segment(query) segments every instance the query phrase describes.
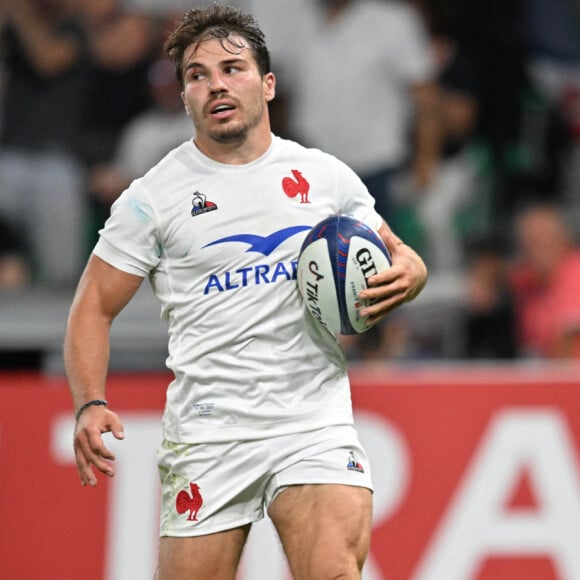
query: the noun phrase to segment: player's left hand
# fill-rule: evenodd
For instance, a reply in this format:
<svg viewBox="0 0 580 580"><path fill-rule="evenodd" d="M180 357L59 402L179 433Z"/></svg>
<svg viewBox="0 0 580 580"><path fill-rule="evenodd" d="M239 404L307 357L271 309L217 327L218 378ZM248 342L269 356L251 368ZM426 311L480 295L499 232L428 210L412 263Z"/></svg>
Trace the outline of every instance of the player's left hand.
<svg viewBox="0 0 580 580"><path fill-rule="evenodd" d="M392 266L370 278L369 283L369 288L361 292L360 298L374 303L361 309L360 314L367 317L369 322L373 324L377 322L398 306L415 298L426 285L428 273L425 264L421 258L414 250L399 239L385 223L379 231L380 235L390 251L392 259Z"/></svg>

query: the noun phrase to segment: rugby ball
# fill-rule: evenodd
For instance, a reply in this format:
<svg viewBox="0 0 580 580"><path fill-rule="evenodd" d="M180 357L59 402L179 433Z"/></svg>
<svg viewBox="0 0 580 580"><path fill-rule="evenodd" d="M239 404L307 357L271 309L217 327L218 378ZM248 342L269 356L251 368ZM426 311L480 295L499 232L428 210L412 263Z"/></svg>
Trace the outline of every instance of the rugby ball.
<svg viewBox="0 0 580 580"><path fill-rule="evenodd" d="M366 318L360 316L359 309L367 305L367 301L362 301L359 297L360 292L368 286L368 279L375 274L391 267L391 256L380 236L371 228L359 220L346 215L333 215L316 224L310 231L302 244L297 265L297 279L299 291L310 314L321 324L334 334L354 334L366 332L372 325L367 322Z"/></svg>

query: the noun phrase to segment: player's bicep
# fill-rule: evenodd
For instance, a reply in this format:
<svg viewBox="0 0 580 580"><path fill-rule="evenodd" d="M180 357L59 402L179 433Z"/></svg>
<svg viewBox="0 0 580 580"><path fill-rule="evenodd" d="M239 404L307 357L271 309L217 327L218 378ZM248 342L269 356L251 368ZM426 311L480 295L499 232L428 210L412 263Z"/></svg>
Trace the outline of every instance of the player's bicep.
<svg viewBox="0 0 580 580"><path fill-rule="evenodd" d="M112 321L133 297L143 280L143 277L125 272L113 266L92 253L81 277L73 304L73 310L86 314L92 314L103 318Z"/></svg>

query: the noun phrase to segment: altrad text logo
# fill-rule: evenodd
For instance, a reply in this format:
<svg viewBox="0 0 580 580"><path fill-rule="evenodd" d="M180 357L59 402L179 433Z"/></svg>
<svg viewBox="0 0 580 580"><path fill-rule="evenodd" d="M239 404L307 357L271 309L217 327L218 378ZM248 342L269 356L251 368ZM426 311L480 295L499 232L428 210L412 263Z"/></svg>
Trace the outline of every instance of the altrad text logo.
<svg viewBox="0 0 580 580"><path fill-rule="evenodd" d="M297 260L258 264L218 273L210 274L206 283L204 290L205 295L212 291L222 292L252 286L295 280L297 276ZM243 253L253 252L261 254L266 257L270 256L272 252L293 236L310 229L310 226L292 226L274 232L266 236L262 236L254 234L239 234L224 237L209 243L205 247L229 243L240 243L248 246Z"/></svg>

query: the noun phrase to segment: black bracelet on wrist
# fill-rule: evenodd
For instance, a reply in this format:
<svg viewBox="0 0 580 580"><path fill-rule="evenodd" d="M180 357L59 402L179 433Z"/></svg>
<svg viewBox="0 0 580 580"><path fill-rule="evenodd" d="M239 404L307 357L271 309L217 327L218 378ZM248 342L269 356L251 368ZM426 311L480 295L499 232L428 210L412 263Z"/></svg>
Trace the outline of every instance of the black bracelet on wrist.
<svg viewBox="0 0 580 580"><path fill-rule="evenodd" d="M77 422L81 415L88 407L96 405L108 405L108 401L102 399L100 400L93 400L89 401L81 406L78 410L75 417L75 419Z"/></svg>

